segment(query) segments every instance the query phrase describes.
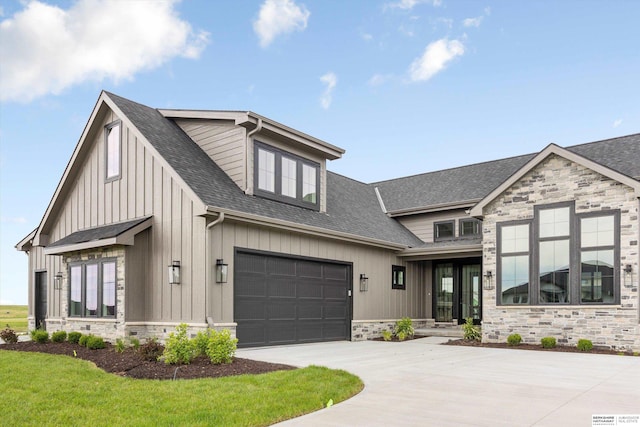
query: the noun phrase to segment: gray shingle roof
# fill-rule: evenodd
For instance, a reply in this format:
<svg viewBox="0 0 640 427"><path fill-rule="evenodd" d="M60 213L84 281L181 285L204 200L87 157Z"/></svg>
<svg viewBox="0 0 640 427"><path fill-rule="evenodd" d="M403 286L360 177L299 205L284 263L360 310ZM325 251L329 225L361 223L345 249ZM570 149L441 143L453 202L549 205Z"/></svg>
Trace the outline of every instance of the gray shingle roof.
<svg viewBox="0 0 640 427"><path fill-rule="evenodd" d="M435 205L456 203L483 198L523 166L538 153L535 153L422 174L374 183L370 185L379 188L380 193L389 212L411 209L427 208ZM567 147L568 150L623 174L636 179L640 178L640 134L626 136Z"/></svg>
<svg viewBox="0 0 640 427"><path fill-rule="evenodd" d="M116 237L136 226L147 220L148 218L139 219L113 224L81 230L73 233L49 245L49 248L94 241Z"/></svg>
<svg viewBox="0 0 640 427"><path fill-rule="evenodd" d="M323 213L245 194L215 162L172 121L161 115L157 110L112 94L106 93L201 200L206 205L214 207L238 211L270 218L347 233L362 237L408 246L416 246L422 244L419 239L396 221L390 218L381 211L373 187L331 172L327 172L327 212Z"/></svg>

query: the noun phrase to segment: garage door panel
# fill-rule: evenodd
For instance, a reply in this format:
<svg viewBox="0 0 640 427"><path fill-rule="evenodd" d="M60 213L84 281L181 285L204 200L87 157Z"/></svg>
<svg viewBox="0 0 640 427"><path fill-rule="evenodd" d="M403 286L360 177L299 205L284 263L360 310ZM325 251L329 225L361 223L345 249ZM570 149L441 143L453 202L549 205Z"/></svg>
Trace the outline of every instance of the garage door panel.
<svg viewBox="0 0 640 427"><path fill-rule="evenodd" d="M238 346L242 347L349 339L350 330L351 302L348 292L351 286L351 267L343 264L305 259L288 258L264 254L251 254L237 252L235 262L236 266L234 284L234 318L237 323Z"/></svg>

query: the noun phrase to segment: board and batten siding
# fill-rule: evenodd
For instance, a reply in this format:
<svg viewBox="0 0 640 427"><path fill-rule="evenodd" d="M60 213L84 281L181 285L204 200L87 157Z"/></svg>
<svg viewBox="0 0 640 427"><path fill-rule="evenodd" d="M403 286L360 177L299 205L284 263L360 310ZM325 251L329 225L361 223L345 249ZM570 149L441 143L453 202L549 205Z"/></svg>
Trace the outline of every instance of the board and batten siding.
<svg viewBox="0 0 640 427"><path fill-rule="evenodd" d="M431 243L434 242L434 223L444 221L454 220L455 226L455 237L459 236L459 220L470 218L464 209L458 209L446 211L398 217L396 219L410 231L423 241L427 243Z"/></svg>
<svg viewBox="0 0 640 427"><path fill-rule="evenodd" d="M35 273L46 271L46 275L47 281L46 285L47 291L47 317L59 318L61 314L62 297L64 297L59 290L54 290L55 275L62 270L62 259L58 256L45 256L42 247L34 247L29 250L28 259L29 270L28 281L28 310L29 328L32 329L36 327L35 323L35 310L36 304L35 297Z"/></svg>
<svg viewBox="0 0 640 427"><path fill-rule="evenodd" d="M247 175L245 169L247 163L246 158L246 129L240 126L236 126L232 121L218 120L185 119L174 120L182 130L203 149L208 156L244 191L247 187Z"/></svg>
<svg viewBox="0 0 640 427"><path fill-rule="evenodd" d="M233 309L234 257L235 249L243 249L265 251L285 256L289 255L352 263L353 267L353 320L388 319L395 319L405 316L422 319L427 314L426 301L426 292L427 284L422 265L418 263L406 263L395 255L393 251L324 238L304 235L299 233L273 229L227 220L209 230L210 240L211 265L218 259L223 259L229 266L228 284L211 283L211 292L208 299L209 311L215 323L234 322ZM393 290L391 286L391 277L392 265L405 265L407 269L407 283L406 290ZM359 276L362 272L369 277L369 290L364 292L359 291Z"/></svg>
<svg viewBox="0 0 640 427"><path fill-rule="evenodd" d="M121 131L121 175L119 179L105 182L105 155L104 126L118 119L113 112L97 117L93 124L96 129L85 142L90 148L74 167L76 171L57 202L60 207L53 211L49 228L43 232L50 235L50 242L54 242L76 231L153 215L152 225L146 237L135 238L148 250L148 271L138 271L143 267L134 262L126 268L126 292L133 296L133 305L125 307L126 315L135 320L173 322L205 322L205 277L206 271L204 255L205 243L205 218L194 216L194 201L160 159L155 158L151 149L123 124ZM41 256L41 248L34 248L31 270L48 269L49 292L53 292L53 276L63 267L59 256ZM49 295L49 313L63 317L68 314L59 312L59 299L68 297L68 284L65 280L62 290ZM181 285L168 285L167 267L172 260L181 261ZM127 257L135 261L142 257L137 248L129 247ZM33 288L30 282L30 299Z"/></svg>

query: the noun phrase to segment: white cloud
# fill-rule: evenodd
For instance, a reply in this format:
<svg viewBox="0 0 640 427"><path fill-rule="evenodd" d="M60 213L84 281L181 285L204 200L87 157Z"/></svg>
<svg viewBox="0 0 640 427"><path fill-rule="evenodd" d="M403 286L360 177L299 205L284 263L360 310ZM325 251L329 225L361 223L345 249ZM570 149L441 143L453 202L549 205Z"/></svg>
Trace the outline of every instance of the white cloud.
<svg viewBox="0 0 640 427"><path fill-rule="evenodd" d="M385 4L384 8L396 8L406 10L410 10L414 7L419 4L428 3L426 4L431 4L435 7L442 5L442 0L400 0L393 3L389 3Z"/></svg>
<svg viewBox="0 0 640 427"><path fill-rule="evenodd" d="M110 79L116 82L125 79L131 79L138 72L155 68L177 56L194 59L199 57L209 40L209 34L203 31L194 32L189 23L179 18L175 8L177 0L127 2L126 7L121 1L107 0L79 0L71 5L69 9L64 9L37 1L27 1L23 10L0 22L0 55L2 62L0 69L0 100L14 100L27 102L37 97L49 94L57 94L74 85L87 81L99 81Z"/></svg>
<svg viewBox="0 0 640 427"><path fill-rule="evenodd" d="M491 12L491 9L488 5L486 8L485 6L484 13L486 16L490 16Z"/></svg>
<svg viewBox="0 0 640 427"><path fill-rule="evenodd" d="M618 119L613 122L613 128L617 128L619 126L623 123L623 120L622 119Z"/></svg>
<svg viewBox="0 0 640 427"><path fill-rule="evenodd" d="M410 67L410 77L412 81L424 81L428 80L436 74L441 71L455 58L464 54L465 50L464 46L459 40L449 40L444 38L428 44L422 56L414 60Z"/></svg>
<svg viewBox="0 0 640 427"><path fill-rule="evenodd" d="M393 77L390 75L375 74L368 80L368 84L371 86L379 86L385 83Z"/></svg>
<svg viewBox="0 0 640 427"><path fill-rule="evenodd" d="M480 17L471 18L467 18L463 20L463 26L466 27L479 27L484 17L482 16L478 16Z"/></svg>
<svg viewBox="0 0 640 427"><path fill-rule="evenodd" d="M373 40L373 35L369 33L364 33L364 32L360 34L360 35L363 40L368 42L369 41Z"/></svg>
<svg viewBox="0 0 640 427"><path fill-rule="evenodd" d="M23 217L9 217L4 216L0 217L0 222L4 223L8 223L21 224L27 223L27 219Z"/></svg>
<svg viewBox="0 0 640 427"><path fill-rule="evenodd" d="M254 21L253 26L254 32L259 36L261 48L267 47L278 35L288 33L295 31L303 31L306 27L310 13L303 4L299 6L292 0L265 0L260 9L258 18Z"/></svg>
<svg viewBox="0 0 640 427"><path fill-rule="evenodd" d="M321 106L325 109L327 109L330 107L332 100L332 94L335 87L337 83L337 77L334 72L329 72L320 77L321 82L325 84L326 86L325 90L322 95L320 99Z"/></svg>

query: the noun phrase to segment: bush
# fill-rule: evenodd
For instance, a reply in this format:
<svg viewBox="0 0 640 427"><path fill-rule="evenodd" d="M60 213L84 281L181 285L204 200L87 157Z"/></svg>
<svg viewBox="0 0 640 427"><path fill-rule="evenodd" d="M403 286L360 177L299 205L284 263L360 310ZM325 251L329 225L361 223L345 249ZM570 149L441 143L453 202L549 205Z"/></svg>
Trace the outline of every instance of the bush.
<svg viewBox="0 0 640 427"><path fill-rule="evenodd" d="M383 330L381 333L384 340L385 341L390 341L392 338L392 332L387 330Z"/></svg>
<svg viewBox="0 0 640 427"><path fill-rule="evenodd" d="M32 340L38 343L45 343L49 341L49 334L47 331L39 329L35 329L37 330L32 330L30 334Z"/></svg>
<svg viewBox="0 0 640 427"><path fill-rule="evenodd" d="M57 331L52 333L51 338L52 341L58 343L64 342L67 338L67 334L66 331Z"/></svg>
<svg viewBox="0 0 640 427"><path fill-rule="evenodd" d="M194 351L196 356L206 355L207 350L211 337L211 329L207 328L207 330L198 332L196 336L193 340Z"/></svg>
<svg viewBox="0 0 640 427"><path fill-rule="evenodd" d="M114 347L116 352L121 353L123 353L126 349L126 344L123 339L119 338L117 339Z"/></svg>
<svg viewBox="0 0 640 427"><path fill-rule="evenodd" d="M11 327L7 324L5 329L1 331L0 332L0 338L6 343L17 343L18 341L18 337L14 330L10 328Z"/></svg>
<svg viewBox="0 0 640 427"><path fill-rule="evenodd" d="M78 344L84 347L86 347L87 341L89 339L90 335L82 335L79 337Z"/></svg>
<svg viewBox="0 0 640 427"><path fill-rule="evenodd" d="M98 349L102 349L106 346L104 341L102 337L95 336L93 335L89 335L87 340L86 341L86 347L93 350Z"/></svg>
<svg viewBox="0 0 640 427"><path fill-rule="evenodd" d="M78 344L82 336L82 333L78 332L70 332L69 334L68 332L67 338L68 342Z"/></svg>
<svg viewBox="0 0 640 427"><path fill-rule="evenodd" d="M176 327L176 333L170 333L165 345L165 347L162 358L166 364L189 364L195 355L194 341L190 340L187 334L187 324L182 323Z"/></svg>
<svg viewBox="0 0 640 427"><path fill-rule="evenodd" d="M592 350L593 348L593 344L591 340L585 339L579 339L578 343L577 344L577 349L581 351L588 352Z"/></svg>
<svg viewBox="0 0 640 427"><path fill-rule="evenodd" d="M157 361L159 357L163 354L164 348L161 344L158 343L157 338L150 338L146 340L145 344L140 345L137 352L141 355L144 360L151 361Z"/></svg>
<svg viewBox="0 0 640 427"><path fill-rule="evenodd" d="M507 337L507 341L508 345L512 346L516 346L520 344L522 342L522 338L520 334L515 333L513 334L512 334Z"/></svg>
<svg viewBox="0 0 640 427"><path fill-rule="evenodd" d="M466 319L465 323L462 327L463 331L463 336L465 340L469 340L480 341L481 339L481 333L478 327L473 324L473 319L470 317Z"/></svg>
<svg viewBox="0 0 640 427"><path fill-rule="evenodd" d="M139 349L140 345L140 341L139 339L134 337L130 337L129 340L131 345L136 351Z"/></svg>
<svg viewBox="0 0 640 427"><path fill-rule="evenodd" d="M554 348L556 345L556 338L552 337L543 337L541 340L541 344L543 348Z"/></svg>
<svg viewBox="0 0 640 427"><path fill-rule="evenodd" d="M412 320L408 317L404 317L397 321L394 329L394 333L399 340L402 341L407 338L413 337L414 333L414 329L412 325Z"/></svg>
<svg viewBox="0 0 640 427"><path fill-rule="evenodd" d="M210 335L211 335L206 354L213 364L231 363L237 347L238 338L232 338L229 330L226 329L219 332L217 331L211 331Z"/></svg>

